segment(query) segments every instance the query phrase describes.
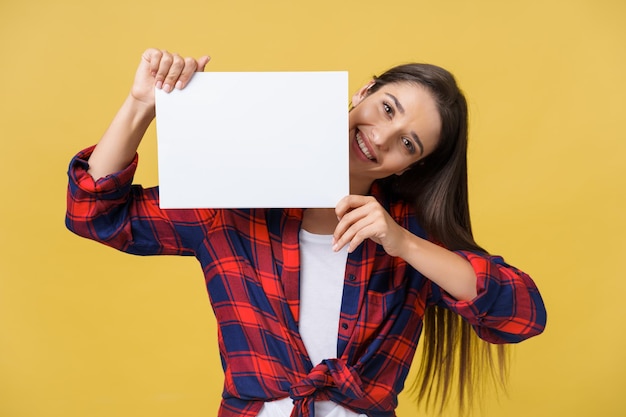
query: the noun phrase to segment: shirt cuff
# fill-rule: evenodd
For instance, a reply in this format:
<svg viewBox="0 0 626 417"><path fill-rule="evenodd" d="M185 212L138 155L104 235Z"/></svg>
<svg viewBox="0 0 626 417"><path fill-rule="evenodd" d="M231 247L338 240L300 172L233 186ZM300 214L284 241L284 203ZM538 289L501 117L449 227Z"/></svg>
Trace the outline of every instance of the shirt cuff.
<svg viewBox="0 0 626 417"><path fill-rule="evenodd" d="M476 275L477 279L476 286L477 296L471 300L457 300L449 294L442 290L442 296L446 304L472 324L480 325L485 317L490 315L501 297L502 286L500 280L500 271L497 264L506 265L501 257L479 254L467 251L454 251L460 256L467 260L471 265ZM508 297L506 301L511 301Z"/></svg>
<svg viewBox="0 0 626 417"><path fill-rule="evenodd" d="M71 183L83 192L91 194L99 194L106 199L115 199L127 193L132 183L137 166L138 160L138 154L136 153L132 161L127 167L120 171L99 179L97 181L88 173L89 165L88 161L95 147L95 145L78 152L70 162L68 174Z"/></svg>

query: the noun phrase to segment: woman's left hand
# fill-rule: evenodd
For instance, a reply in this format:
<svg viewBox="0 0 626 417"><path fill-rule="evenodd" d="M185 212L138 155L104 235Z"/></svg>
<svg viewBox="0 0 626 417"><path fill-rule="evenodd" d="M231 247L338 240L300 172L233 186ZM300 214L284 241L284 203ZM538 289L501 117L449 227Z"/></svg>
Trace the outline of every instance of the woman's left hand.
<svg viewBox="0 0 626 417"><path fill-rule="evenodd" d="M373 196L349 195L340 200L335 209L339 222L333 235L334 239L333 248L336 252L348 244L348 252L352 252L366 239L371 239L378 244L382 245L386 252L392 256L399 256L403 246L403 242L409 232L398 224L395 221Z"/></svg>
<svg viewBox="0 0 626 417"><path fill-rule="evenodd" d="M477 278L472 265L463 257L445 248L428 241L413 234L408 230L399 225L373 197L357 195L349 195L341 200L336 207L335 212L340 220L334 232L334 244L333 249L337 251L346 245L350 253L367 238L371 239L382 246L389 255L402 258L416 270L435 283L458 300L471 300L477 296Z"/></svg>

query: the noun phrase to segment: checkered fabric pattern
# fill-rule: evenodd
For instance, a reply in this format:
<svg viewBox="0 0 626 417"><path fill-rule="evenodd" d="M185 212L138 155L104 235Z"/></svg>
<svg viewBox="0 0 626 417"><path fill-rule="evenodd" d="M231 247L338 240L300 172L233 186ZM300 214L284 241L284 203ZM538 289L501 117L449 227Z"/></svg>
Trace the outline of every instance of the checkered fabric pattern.
<svg viewBox="0 0 626 417"><path fill-rule="evenodd" d="M70 164L66 224L73 232L125 252L140 255L194 255L201 264L210 300L217 318L219 347L225 378L219 417L256 416L264 402L290 397L295 401L293 416L314 416L313 401L332 400L353 411L371 416L394 416L398 393L402 390L422 329L422 319L427 306L435 304L451 309L471 323L480 337L492 343L515 343L542 332L546 321L546 314L540 294L529 276L504 262L501 257L458 251L472 264L478 277L478 296L472 301L457 301L400 259L389 256L370 239L348 256L338 334L337 358L329 358L318 365L311 363L298 331L299 309L299 248L298 239L303 209L205 209L163 210L159 208L158 188L143 188L132 183L138 157L125 170L96 181L87 173L89 156L93 148L89 148L76 155ZM374 186L373 193L399 224L420 236L425 236L408 205L385 200Z"/></svg>

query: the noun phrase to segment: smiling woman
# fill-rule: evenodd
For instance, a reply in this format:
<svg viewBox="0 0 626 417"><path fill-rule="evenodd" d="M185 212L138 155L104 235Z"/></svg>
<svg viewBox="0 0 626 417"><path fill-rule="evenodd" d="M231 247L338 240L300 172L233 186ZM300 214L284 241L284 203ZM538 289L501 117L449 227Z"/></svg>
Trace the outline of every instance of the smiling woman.
<svg viewBox="0 0 626 417"><path fill-rule="evenodd" d="M472 238L467 198L467 110L464 98L450 73L433 65L414 64L393 68L359 90L353 97L349 121L351 194L339 201L334 209L222 209L160 210L158 189L131 185L137 164L137 148L154 116L154 87L168 91L185 88L195 71L202 71L209 58L188 58L151 48L143 54L131 92L97 146L81 151L70 163L66 226L78 234L132 254L196 256L201 265L219 328L219 346L226 379L219 416L273 416L278 410L294 416L393 416L425 322L427 334L420 395L443 406L449 398L451 377L458 372L460 406L471 399L475 372L491 367L490 356L478 363L471 354L477 346L518 342L543 332L546 315L541 296L529 276L480 248Z"/></svg>
<svg viewBox="0 0 626 417"><path fill-rule="evenodd" d="M429 154L437 147L441 130L441 122L434 96L421 84L403 82L383 84L379 81L370 83L358 91L352 98L353 109L350 114L350 124L351 156L350 163L351 193L366 194L373 181L390 176L402 174L415 163Z"/></svg>

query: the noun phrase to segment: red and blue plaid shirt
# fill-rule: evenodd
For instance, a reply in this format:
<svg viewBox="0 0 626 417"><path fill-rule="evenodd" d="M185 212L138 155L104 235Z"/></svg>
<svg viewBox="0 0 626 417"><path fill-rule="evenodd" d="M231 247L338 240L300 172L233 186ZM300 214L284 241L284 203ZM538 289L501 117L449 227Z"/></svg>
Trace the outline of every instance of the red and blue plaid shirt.
<svg viewBox="0 0 626 417"><path fill-rule="evenodd" d="M369 239L348 256L338 332L337 358L329 358L318 365L311 363L298 331L299 309L299 233L304 209L200 209L166 210L159 208L158 188L145 189L132 183L138 157L123 171L96 181L87 173L90 148L79 153L70 164L66 225L75 233L129 253L141 255L189 255L198 258L204 273L208 292L218 323L218 340L225 378L220 417L256 416L264 402L290 397L295 401L294 416L313 416L313 400L332 400L353 411L371 416L394 416L398 393L402 390L421 332L423 315L427 306L435 304L451 309L471 323L480 337L492 343L515 343L542 332L546 318L543 302L531 278L497 257L459 251L472 265L478 277L478 296L472 301L457 301L400 259L387 255L382 247ZM383 205L399 224L420 236L425 236L408 205L386 201L379 196Z"/></svg>

